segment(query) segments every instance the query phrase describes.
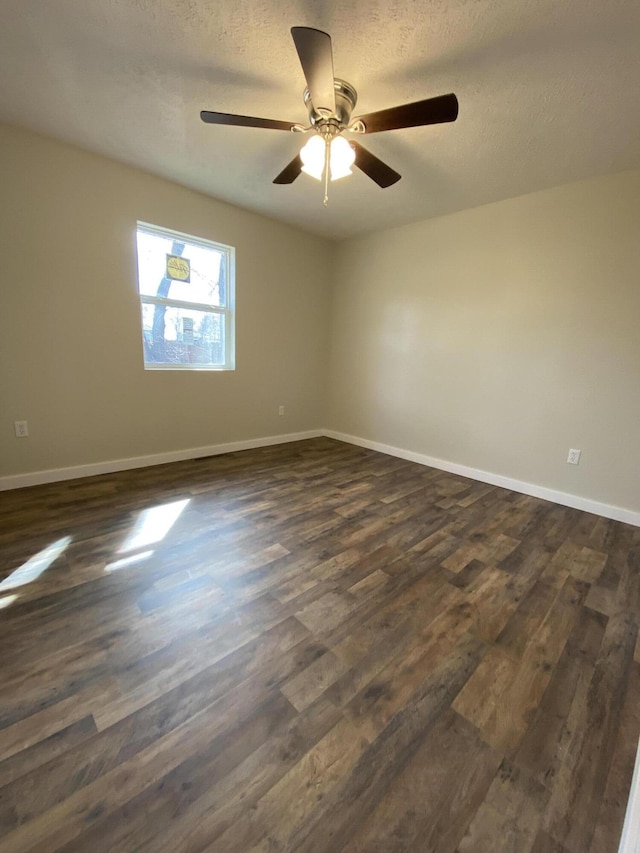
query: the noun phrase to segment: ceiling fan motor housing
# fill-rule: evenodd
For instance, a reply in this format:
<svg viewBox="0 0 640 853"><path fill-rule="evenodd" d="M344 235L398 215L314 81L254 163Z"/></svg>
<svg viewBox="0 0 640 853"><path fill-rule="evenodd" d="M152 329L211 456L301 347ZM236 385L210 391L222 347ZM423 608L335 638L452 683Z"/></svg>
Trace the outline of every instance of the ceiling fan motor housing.
<svg viewBox="0 0 640 853"><path fill-rule="evenodd" d="M307 108L311 125L319 131L326 130L335 126L335 130L332 135L339 133L349 124L351 115L357 101L357 92L351 84L339 78L334 78L334 84L336 108L334 114L324 109L316 110L312 102L308 87L304 91L304 103Z"/></svg>

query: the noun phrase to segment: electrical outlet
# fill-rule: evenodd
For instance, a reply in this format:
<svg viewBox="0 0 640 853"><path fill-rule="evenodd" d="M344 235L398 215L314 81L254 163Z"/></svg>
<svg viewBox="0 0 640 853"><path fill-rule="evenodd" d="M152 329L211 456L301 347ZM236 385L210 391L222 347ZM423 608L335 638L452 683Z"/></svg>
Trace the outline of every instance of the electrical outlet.
<svg viewBox="0 0 640 853"><path fill-rule="evenodd" d="M25 420L21 421L15 421L14 424L15 433L16 437L28 437L28 422Z"/></svg>
<svg viewBox="0 0 640 853"><path fill-rule="evenodd" d="M568 454L567 463L577 465L579 464L581 456L581 450L577 449L570 449Z"/></svg>
<svg viewBox="0 0 640 853"><path fill-rule="evenodd" d="M285 413L285 406L280 404L278 412L279 416L283 416Z"/></svg>

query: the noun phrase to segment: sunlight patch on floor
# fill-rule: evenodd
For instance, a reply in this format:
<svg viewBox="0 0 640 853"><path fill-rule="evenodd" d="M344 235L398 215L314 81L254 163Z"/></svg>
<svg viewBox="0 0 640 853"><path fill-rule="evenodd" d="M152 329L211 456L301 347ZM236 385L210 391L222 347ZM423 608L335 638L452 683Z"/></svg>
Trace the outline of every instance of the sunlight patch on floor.
<svg viewBox="0 0 640 853"><path fill-rule="evenodd" d="M155 552L152 550L147 550L147 551L136 553L106 565L105 571L110 572L129 567L139 563L149 558Z"/></svg>
<svg viewBox="0 0 640 853"><path fill-rule="evenodd" d="M32 582L38 578L64 551L71 542L71 537L67 536L58 540L35 555L14 571L0 583L0 592L16 588Z"/></svg>
<svg viewBox="0 0 640 853"><path fill-rule="evenodd" d="M134 528L120 549L118 553L127 553L161 541L167 534L175 522L189 503L191 499L185 499L145 510L141 512Z"/></svg>

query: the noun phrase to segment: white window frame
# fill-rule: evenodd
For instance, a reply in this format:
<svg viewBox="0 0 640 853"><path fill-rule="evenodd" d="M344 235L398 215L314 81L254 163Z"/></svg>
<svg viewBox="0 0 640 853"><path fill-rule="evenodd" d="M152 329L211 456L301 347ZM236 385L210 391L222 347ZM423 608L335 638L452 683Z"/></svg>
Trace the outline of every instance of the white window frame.
<svg viewBox="0 0 640 853"><path fill-rule="evenodd" d="M136 257L137 259L137 235L139 231L161 236L216 250L226 256L226 280L225 285L226 305L220 306L211 303L189 302L168 297L149 296L140 292L139 269L136 265L136 280L140 305L140 319L142 331L144 336L143 304L159 305L204 311L222 316L224 325L224 365L161 362L151 363L146 361L143 344L143 361L145 370L235 371L235 248L227 245L142 221L136 221Z"/></svg>

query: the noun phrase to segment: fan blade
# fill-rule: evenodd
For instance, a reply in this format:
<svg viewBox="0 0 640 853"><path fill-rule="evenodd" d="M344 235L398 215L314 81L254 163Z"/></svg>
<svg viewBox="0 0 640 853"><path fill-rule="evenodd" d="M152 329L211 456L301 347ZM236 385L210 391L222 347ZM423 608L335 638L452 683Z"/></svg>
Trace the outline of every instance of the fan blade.
<svg viewBox="0 0 640 853"><path fill-rule="evenodd" d="M366 134L410 127L421 126L455 121L458 115L458 102L455 94L448 94L360 116L355 120L363 122Z"/></svg>
<svg viewBox="0 0 640 853"><path fill-rule="evenodd" d="M291 32L307 84L312 103L316 111L324 108L334 114L336 108L334 82L333 61L331 39L327 33L316 29L304 27L292 27Z"/></svg>
<svg viewBox="0 0 640 853"><path fill-rule="evenodd" d="M401 179L401 175L358 143L350 140L350 144L354 149L356 154L355 165L382 188L388 187L394 184Z"/></svg>
<svg viewBox="0 0 640 853"><path fill-rule="evenodd" d="M207 111L201 111L200 116L203 122L208 123L215 124L261 128L290 131L297 123L238 115Z"/></svg>
<svg viewBox="0 0 640 853"><path fill-rule="evenodd" d="M282 171L273 181L274 184L292 184L301 173L303 164L299 154L282 170Z"/></svg>

